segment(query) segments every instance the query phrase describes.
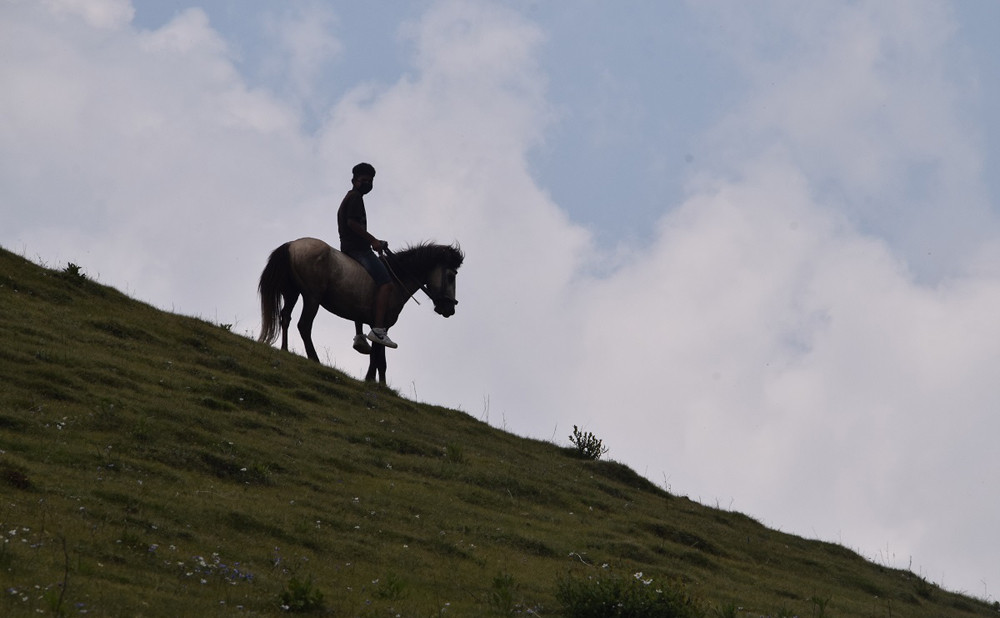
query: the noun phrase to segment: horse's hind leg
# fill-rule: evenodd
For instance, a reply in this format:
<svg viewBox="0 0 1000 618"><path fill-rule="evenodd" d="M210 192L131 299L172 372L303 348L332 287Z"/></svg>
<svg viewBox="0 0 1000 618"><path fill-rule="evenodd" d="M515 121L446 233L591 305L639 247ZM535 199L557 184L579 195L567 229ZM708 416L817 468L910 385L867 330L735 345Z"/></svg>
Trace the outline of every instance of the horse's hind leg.
<svg viewBox="0 0 1000 618"><path fill-rule="evenodd" d="M308 358L319 363L319 359L313 344L311 337L311 329L319 308L319 303L306 297L303 297L303 309L298 324L298 329L303 340Z"/></svg>
<svg viewBox="0 0 1000 618"><path fill-rule="evenodd" d="M292 293L285 293L283 305L279 317L282 336L282 341L281 348L284 352L288 350L288 329L290 325L292 312L299 296L298 292Z"/></svg>

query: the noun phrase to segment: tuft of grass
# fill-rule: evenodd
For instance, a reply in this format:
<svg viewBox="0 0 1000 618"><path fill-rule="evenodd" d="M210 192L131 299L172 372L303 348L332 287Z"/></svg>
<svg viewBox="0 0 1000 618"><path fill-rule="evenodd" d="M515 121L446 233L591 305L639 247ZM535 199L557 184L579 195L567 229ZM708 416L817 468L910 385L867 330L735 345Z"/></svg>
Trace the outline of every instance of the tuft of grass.
<svg viewBox="0 0 1000 618"><path fill-rule="evenodd" d="M19 466L7 463L0 463L0 480L4 484L14 489L25 491L32 489L32 482L28 476L27 471L23 466Z"/></svg>
<svg viewBox="0 0 1000 618"><path fill-rule="evenodd" d="M818 618L822 618L826 616L826 611L830 603L831 599L830 597L811 596L809 600L813 604L814 608L813 615Z"/></svg>
<svg viewBox="0 0 1000 618"><path fill-rule="evenodd" d="M631 577L618 575L612 572L606 572L584 578L567 577L560 581L557 596L562 606L563 615L569 618L701 618L707 615L702 603L690 594L682 584L659 582L641 572L634 573Z"/></svg>
<svg viewBox="0 0 1000 618"><path fill-rule="evenodd" d="M515 612L516 606L516 602L515 597L517 593L518 586L511 574L505 572L501 572L494 577L487 594L487 605L495 614L503 616L511 615Z"/></svg>
<svg viewBox="0 0 1000 618"><path fill-rule="evenodd" d="M81 280L86 279L86 276L79 265L69 262L62 272L62 273L67 279L74 280Z"/></svg>
<svg viewBox="0 0 1000 618"><path fill-rule="evenodd" d="M374 591L374 595L378 598L390 601L399 601L405 596L406 582L393 572L391 570L382 578L373 581Z"/></svg>
<svg viewBox="0 0 1000 618"><path fill-rule="evenodd" d="M462 464L466 463L465 450L461 444L454 443L450 443L443 448L445 460L450 463L457 464Z"/></svg>
<svg viewBox="0 0 1000 618"><path fill-rule="evenodd" d="M739 614L739 608L735 603L727 602L713 608L712 613L717 618L736 618Z"/></svg>
<svg viewBox="0 0 1000 618"><path fill-rule="evenodd" d="M322 610L324 606L324 595L315 587L311 576L305 580L300 580L293 576L279 596L279 605L282 610L290 612L310 612Z"/></svg>

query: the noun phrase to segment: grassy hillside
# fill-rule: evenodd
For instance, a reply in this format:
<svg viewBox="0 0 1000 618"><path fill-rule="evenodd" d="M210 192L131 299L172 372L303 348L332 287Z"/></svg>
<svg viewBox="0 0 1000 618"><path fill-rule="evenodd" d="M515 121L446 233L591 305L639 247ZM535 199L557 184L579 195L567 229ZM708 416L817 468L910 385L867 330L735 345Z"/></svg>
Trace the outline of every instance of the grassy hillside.
<svg viewBox="0 0 1000 618"><path fill-rule="evenodd" d="M0 615L198 616L273 615L299 610L337 616L425 616L564 615L572 600L601 601L615 583L636 593L687 594L707 616L997 616L997 607L939 589L911 573L871 564L843 547L775 532L741 514L714 509L666 493L618 462L577 459L572 448L512 436L459 412L417 403L199 320L165 313L90 280L75 266L50 271L0 249Z"/></svg>

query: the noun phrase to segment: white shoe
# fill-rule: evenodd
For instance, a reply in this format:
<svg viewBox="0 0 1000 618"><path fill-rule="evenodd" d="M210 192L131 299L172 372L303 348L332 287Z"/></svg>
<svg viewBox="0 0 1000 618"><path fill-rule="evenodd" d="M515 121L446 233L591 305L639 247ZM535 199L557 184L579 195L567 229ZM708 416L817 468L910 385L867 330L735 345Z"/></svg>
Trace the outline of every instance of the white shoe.
<svg viewBox="0 0 1000 618"><path fill-rule="evenodd" d="M398 348L397 344L390 339L387 334L386 329L382 328L372 328L367 337L372 342L391 348Z"/></svg>
<svg viewBox="0 0 1000 618"><path fill-rule="evenodd" d="M365 336L361 334L359 334L354 337L353 348L359 353L367 355L371 353L371 348Z"/></svg>

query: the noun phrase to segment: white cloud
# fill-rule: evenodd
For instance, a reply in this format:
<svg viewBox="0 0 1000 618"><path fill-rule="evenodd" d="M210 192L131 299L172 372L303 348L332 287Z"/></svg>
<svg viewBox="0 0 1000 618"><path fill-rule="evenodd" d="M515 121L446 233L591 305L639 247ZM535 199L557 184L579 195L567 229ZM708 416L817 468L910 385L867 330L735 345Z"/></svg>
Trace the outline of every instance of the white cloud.
<svg viewBox="0 0 1000 618"><path fill-rule="evenodd" d="M911 265L919 276L933 280L961 272L997 231L995 216L990 211L981 172L982 160L968 122L962 117L958 94L973 87L974 73L960 63L953 37L956 29L949 4L921 2L902 7L888 3L860 3L850 6L827 5L816 10L773 11L721 8L717 17L733 21L721 45L733 49L754 95L718 129L718 147L729 150L736 159L752 157L763 141L784 147L808 176L820 198L849 214L862 228L885 238Z"/></svg>
<svg viewBox="0 0 1000 618"><path fill-rule="evenodd" d="M262 62L262 70L269 78L285 87L285 96L295 98L310 108L320 103L316 98L316 89L322 78L322 72L343 55L343 45L333 34L333 29L339 24L336 16L326 4L314 1L284 5L281 11L262 17L264 31L270 39L271 52Z"/></svg>
<svg viewBox="0 0 1000 618"><path fill-rule="evenodd" d="M60 16L75 16L82 17L90 26L103 29L114 29L129 23L134 15L134 10L129 0L42 0L42 4L54 14Z"/></svg>

